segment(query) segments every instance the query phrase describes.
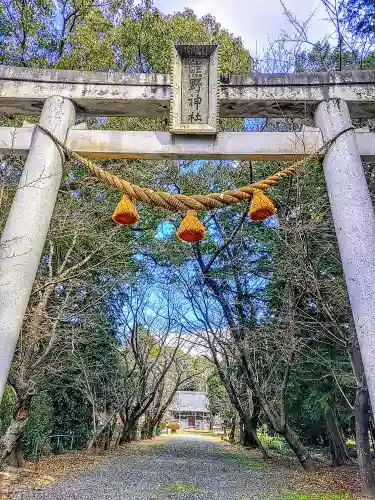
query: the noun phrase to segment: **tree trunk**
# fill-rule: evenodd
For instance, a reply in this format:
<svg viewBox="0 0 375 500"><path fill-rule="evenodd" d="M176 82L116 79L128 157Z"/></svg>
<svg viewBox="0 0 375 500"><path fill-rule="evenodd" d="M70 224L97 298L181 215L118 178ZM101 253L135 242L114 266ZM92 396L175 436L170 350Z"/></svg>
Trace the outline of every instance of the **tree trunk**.
<svg viewBox="0 0 375 500"><path fill-rule="evenodd" d="M336 411L333 406L326 411L325 416L325 427L329 442L330 449L332 458L332 466L341 466L350 461L350 459L347 452L342 434L337 417Z"/></svg>
<svg viewBox="0 0 375 500"><path fill-rule="evenodd" d="M97 445L97 435L94 435L90 440L87 445L87 450L90 451L93 447Z"/></svg>
<svg viewBox="0 0 375 500"><path fill-rule="evenodd" d="M98 431L96 427L93 428L93 433L92 437L87 445L87 450L89 451L94 447L100 446L100 443L104 444L102 443L106 440L105 435L107 434L110 424L109 422L104 425L103 425Z"/></svg>
<svg viewBox="0 0 375 500"><path fill-rule="evenodd" d="M233 443L235 440L235 435L236 423L237 417L234 415L231 420L230 429L228 436L228 438L229 442Z"/></svg>
<svg viewBox="0 0 375 500"><path fill-rule="evenodd" d="M141 430L141 438L142 440L147 439L152 439L153 435L153 430L156 424L154 426L153 423L147 422L145 422L145 423Z"/></svg>
<svg viewBox="0 0 375 500"><path fill-rule="evenodd" d="M23 468L25 464L25 462L22 449L22 436L20 436L17 440L11 452L11 466L19 468Z"/></svg>
<svg viewBox="0 0 375 500"><path fill-rule="evenodd" d="M375 476L371 456L371 450L369 436L370 405L366 379L365 375L357 337L354 328L352 321L352 333L348 341L348 349L349 355L352 365L353 371L356 377L357 383L356 395L354 408L355 416L356 446L361 479L362 489L363 495L371 498L375 498Z"/></svg>
<svg viewBox="0 0 375 500"><path fill-rule="evenodd" d="M356 394L355 404L354 408L355 412L356 434L356 442L357 454L360 471L363 495L371 498L375 498L375 478L373 466L371 458L371 453L369 435L369 397L367 387L362 385L361 387L357 387Z"/></svg>
<svg viewBox="0 0 375 500"><path fill-rule="evenodd" d="M246 426L244 426L243 443L244 446L252 448L257 448L257 443L254 437L254 433L256 436L259 419L261 408L259 400L254 392L252 398L252 403L253 407L252 414L248 424L253 431L254 432L248 432Z"/></svg>
<svg viewBox="0 0 375 500"><path fill-rule="evenodd" d="M241 421L243 424L243 429L242 442L243 446L254 448L260 448L259 443L261 444L257 436L256 431L252 426L251 423L251 418L246 415L241 415Z"/></svg>
<svg viewBox="0 0 375 500"><path fill-rule="evenodd" d="M368 410L369 421L369 427L372 445L372 447L375 453L375 430L372 415L372 411L370 402L368 397L369 411Z"/></svg>
<svg viewBox="0 0 375 500"><path fill-rule="evenodd" d="M261 409L261 407L259 399L253 391L252 399L253 409L251 419L251 425L254 430L257 431Z"/></svg>
<svg viewBox="0 0 375 500"><path fill-rule="evenodd" d="M313 459L311 455L307 449L302 443L298 435L291 429L287 423L283 423L276 413L263 401L263 409L265 413L269 419L272 426L275 431L285 439L289 446L295 454L300 463L305 470L309 472L316 472L316 466Z"/></svg>
<svg viewBox="0 0 375 500"><path fill-rule="evenodd" d="M132 441L136 441L138 438L137 430L138 431L137 427L135 427L131 429L131 434L130 432L131 440Z"/></svg>
<svg viewBox="0 0 375 500"><path fill-rule="evenodd" d="M250 418L248 418L242 406L237 393L233 385L225 376L221 367L220 363L216 357L214 359L221 380L225 388L231 403L236 410L240 418L246 427L247 427L248 431L252 433L255 441L264 458L269 458L267 451L263 445L257 437L256 431L253 430L251 426Z"/></svg>
<svg viewBox="0 0 375 500"><path fill-rule="evenodd" d="M153 435L153 429L157 426L159 417L158 413L156 416L146 412L145 416L144 423L141 429L141 439L152 439Z"/></svg>
<svg viewBox="0 0 375 500"><path fill-rule="evenodd" d="M275 429L280 435L284 437L288 444L295 454L304 469L309 472L315 472L316 468L315 464L310 454L305 446L301 442L299 438L295 432L287 425L285 425L284 429L279 431Z"/></svg>
<svg viewBox="0 0 375 500"><path fill-rule="evenodd" d="M153 430L157 428L158 424L158 422L156 421L152 421L151 423L150 421L146 429L145 435L145 439L152 439L153 437Z"/></svg>
<svg viewBox="0 0 375 500"><path fill-rule="evenodd" d="M243 425L242 440L242 444L243 446L252 448L257 447L252 433L248 431L246 427L244 426ZM255 446L254 444L255 442Z"/></svg>
<svg viewBox="0 0 375 500"><path fill-rule="evenodd" d="M228 302L227 302L220 286L212 277L207 274L209 271L209 267L205 267L202 260L198 255L197 260L202 272L205 284L207 284L217 299L221 306L224 315L226 319L233 338L235 342L239 341L243 339L243 324L237 324L235 320ZM219 374L231 402L238 413L244 425L246 432L252 436L252 440L262 453L264 458L268 458L268 454L263 445L257 437L256 429L252 427L250 419L247 417L243 407L238 399L238 395L234 389L233 385L229 383L220 368L220 363L215 356L215 363L218 369Z"/></svg>
<svg viewBox="0 0 375 500"><path fill-rule="evenodd" d="M123 429L119 443L120 445L134 441L136 439L137 427L137 423L133 421L129 420L125 421Z"/></svg>
<svg viewBox="0 0 375 500"><path fill-rule="evenodd" d="M111 444L115 427L115 420L108 425L108 426L107 430L105 434L105 439L103 445L103 450L106 451L110 449Z"/></svg>
<svg viewBox="0 0 375 500"><path fill-rule="evenodd" d="M286 419L285 412L281 415L271 406L265 396L264 396L256 382L250 367L247 362L246 358L242 355L241 360L242 358L243 365L248 376L245 380L249 387L255 394L264 413L267 417L273 429L286 440L288 444L295 454L303 468L308 472L312 472L316 471L315 463L306 447L302 443L298 435L288 426Z"/></svg>
<svg viewBox="0 0 375 500"><path fill-rule="evenodd" d="M17 446L17 451L14 452L13 456L16 462L24 463L21 451L22 437L24 431L27 423L28 410L31 400L31 396L25 399L20 401L17 411L14 415L4 435L0 439L0 470L12 453L13 449Z"/></svg>
<svg viewBox="0 0 375 500"><path fill-rule="evenodd" d="M251 431L250 432L248 425L247 427L245 423L243 423L242 444L243 446L253 448L257 448L257 443L254 436L255 429L251 426L251 419L247 419L249 420L249 424L251 427Z"/></svg>
<svg viewBox="0 0 375 500"><path fill-rule="evenodd" d="M126 443L130 443L132 439L131 436L132 436L131 429L128 425L125 425L123 429L119 443L120 446Z"/></svg>
<svg viewBox="0 0 375 500"><path fill-rule="evenodd" d="M27 419L21 420L17 419L12 419L12 420L5 433L0 440L0 469L7 460L11 454L13 449L21 438L23 433L26 426Z"/></svg>

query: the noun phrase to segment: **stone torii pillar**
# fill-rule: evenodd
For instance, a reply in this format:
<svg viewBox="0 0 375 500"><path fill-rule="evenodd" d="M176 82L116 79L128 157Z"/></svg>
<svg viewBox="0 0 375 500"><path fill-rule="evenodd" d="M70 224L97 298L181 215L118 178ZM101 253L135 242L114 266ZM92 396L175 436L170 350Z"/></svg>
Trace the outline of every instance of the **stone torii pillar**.
<svg viewBox="0 0 375 500"><path fill-rule="evenodd" d="M323 163L325 177L338 244L355 326L365 371L372 408L375 409L375 215L356 140L354 130L349 130L340 136L329 148L325 155ZM316 125L321 129L325 141L329 140L341 131L352 125L347 103L340 99L333 99L319 103L315 112Z"/></svg>
<svg viewBox="0 0 375 500"><path fill-rule="evenodd" d="M64 155L50 138L42 131L36 128L33 137L28 156L23 171L0 242L0 402L2 397L18 338L45 242L60 185ZM39 122L63 142L65 140L69 127L75 123L76 114L74 104L68 99L58 96L53 96L46 99Z"/></svg>

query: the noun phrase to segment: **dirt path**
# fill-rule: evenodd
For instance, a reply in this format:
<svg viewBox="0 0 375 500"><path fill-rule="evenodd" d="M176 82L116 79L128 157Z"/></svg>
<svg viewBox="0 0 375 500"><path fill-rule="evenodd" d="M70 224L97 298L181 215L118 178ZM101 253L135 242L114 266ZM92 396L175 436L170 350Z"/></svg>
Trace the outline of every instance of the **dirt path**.
<svg viewBox="0 0 375 500"><path fill-rule="evenodd" d="M169 499L194 500L224 500L281 499L283 491L289 490L295 482L297 473L286 468L280 471L275 464L263 462L256 454L252 459L238 453L215 438L204 437L197 435L177 435L159 438L151 443L142 443L124 455L109 457L94 466L91 470L70 475L60 479L57 483L46 487L42 491L20 494L17 499L92 500L110 499L133 500L165 500Z"/></svg>

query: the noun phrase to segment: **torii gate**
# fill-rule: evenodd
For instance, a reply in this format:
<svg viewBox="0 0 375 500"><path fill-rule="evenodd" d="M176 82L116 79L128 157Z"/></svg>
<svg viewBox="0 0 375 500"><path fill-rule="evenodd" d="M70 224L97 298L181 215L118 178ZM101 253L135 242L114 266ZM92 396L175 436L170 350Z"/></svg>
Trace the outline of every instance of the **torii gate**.
<svg viewBox="0 0 375 500"><path fill-rule="evenodd" d="M330 144L323 161L325 176L345 278L364 365L372 407L375 408L375 220L373 208L361 161L375 161L375 134L363 129L353 130L351 118L375 116L375 71L275 75L230 76L224 83L218 80L218 52L216 46L178 45L173 50L172 82L168 75L83 72L64 70L47 70L0 66L0 114L40 115L40 124L72 150L86 157L163 159L266 159L291 160L315 153L325 143L345 130L340 139ZM0 241L0 401L2 396L51 219L62 175L63 155L53 140L40 129L27 123L21 128L0 127L0 153L28 154L20 182ZM304 117L314 114L316 128L305 127L301 133L217 133L217 117ZM83 124L75 125L76 114L83 116L140 116L165 117L171 112L171 132L130 132L87 130Z"/></svg>

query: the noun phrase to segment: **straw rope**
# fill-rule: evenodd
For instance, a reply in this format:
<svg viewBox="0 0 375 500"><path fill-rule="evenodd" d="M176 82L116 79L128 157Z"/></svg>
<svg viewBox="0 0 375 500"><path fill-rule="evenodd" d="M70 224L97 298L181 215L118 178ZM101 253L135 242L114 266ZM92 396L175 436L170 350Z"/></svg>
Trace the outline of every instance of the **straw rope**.
<svg viewBox="0 0 375 500"><path fill-rule="evenodd" d="M234 190L228 190L218 193L210 193L202 195L198 194L194 195L172 194L161 191L155 191L149 188L141 187L106 171L96 166L89 160L83 157L70 149L47 129L39 124L35 125L50 137L66 154L70 158L79 161L91 174L110 186L118 189L128 196L132 200L136 200L143 203L159 206L174 212L185 212L188 210L205 211L224 207L247 200L250 200L256 190L266 191L277 183L283 178L293 174L302 167L310 165L322 157L330 145L334 142L343 134L355 128L351 126L341 131L328 141L315 153L294 163L286 168L262 180Z"/></svg>

